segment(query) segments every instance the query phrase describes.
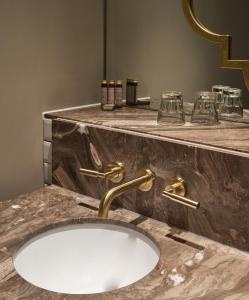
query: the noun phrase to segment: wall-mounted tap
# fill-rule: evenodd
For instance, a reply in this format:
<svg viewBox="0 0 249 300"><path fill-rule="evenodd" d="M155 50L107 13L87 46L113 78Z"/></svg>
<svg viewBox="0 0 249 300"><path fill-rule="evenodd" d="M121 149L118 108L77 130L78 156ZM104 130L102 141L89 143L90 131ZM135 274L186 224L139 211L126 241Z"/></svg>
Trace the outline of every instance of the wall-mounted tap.
<svg viewBox="0 0 249 300"><path fill-rule="evenodd" d="M183 205L194 209L198 209L200 207L200 203L193 200L189 199L185 197L186 193L186 185L184 179L180 177L179 177L175 179L174 179L171 184L167 185L162 195L163 196L173 201Z"/></svg>
<svg viewBox="0 0 249 300"><path fill-rule="evenodd" d="M125 173L124 168L124 164L120 162L113 162L107 165L107 167L106 172L98 172L98 171L81 168L80 167L80 171L83 175L92 177L101 178L105 178L109 180L114 183L119 183L124 179Z"/></svg>
<svg viewBox="0 0 249 300"><path fill-rule="evenodd" d="M148 191L152 189L155 178L154 174L151 170L147 169L143 175L126 183L124 183L118 186L113 188L107 192L105 196L100 203L98 215L101 218L108 218L108 214L110 207L111 204L115 198L134 188L138 188L142 191Z"/></svg>

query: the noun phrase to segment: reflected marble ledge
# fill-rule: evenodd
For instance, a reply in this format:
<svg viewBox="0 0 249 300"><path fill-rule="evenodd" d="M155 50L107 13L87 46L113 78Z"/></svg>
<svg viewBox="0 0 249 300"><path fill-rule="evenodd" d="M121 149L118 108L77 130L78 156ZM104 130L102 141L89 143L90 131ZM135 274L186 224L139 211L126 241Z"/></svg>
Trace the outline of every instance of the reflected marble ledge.
<svg viewBox="0 0 249 300"><path fill-rule="evenodd" d="M111 112L102 111L98 105L94 107L85 107L79 109L48 113L44 116L51 119L61 119L74 122L79 122L96 127L113 130L155 138L193 146L205 148L211 150L216 150L220 152L224 152L249 157L249 124L234 122L227 122L221 121L220 125L210 126L198 126L187 123L183 126L162 126L157 124L157 112L155 111L145 110L137 108L124 107Z"/></svg>

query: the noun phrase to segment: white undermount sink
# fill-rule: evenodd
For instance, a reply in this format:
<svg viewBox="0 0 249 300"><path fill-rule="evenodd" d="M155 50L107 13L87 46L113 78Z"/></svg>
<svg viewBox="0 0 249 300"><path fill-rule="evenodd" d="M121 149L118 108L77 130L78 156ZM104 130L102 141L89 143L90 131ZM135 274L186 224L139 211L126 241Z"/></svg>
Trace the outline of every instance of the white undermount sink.
<svg viewBox="0 0 249 300"><path fill-rule="evenodd" d="M74 294L88 294L106 292L126 286L137 281L145 276L153 270L159 261L160 251L152 240L143 234L137 231L127 227L110 223L84 223L58 227L47 231L35 237L22 246L14 258L14 263L16 270L25 280L34 285L47 290L61 293Z"/></svg>

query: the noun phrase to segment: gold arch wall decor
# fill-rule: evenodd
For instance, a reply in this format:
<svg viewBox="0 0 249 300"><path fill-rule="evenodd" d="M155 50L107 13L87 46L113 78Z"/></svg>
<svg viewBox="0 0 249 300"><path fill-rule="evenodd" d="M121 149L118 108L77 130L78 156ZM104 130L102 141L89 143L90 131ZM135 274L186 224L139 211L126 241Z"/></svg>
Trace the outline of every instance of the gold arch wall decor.
<svg viewBox="0 0 249 300"><path fill-rule="evenodd" d="M223 68L234 69L238 69L243 71L244 80L248 90L249 90L249 60L237 60L231 59L231 48L232 36L227 34L228 35L223 35L213 32L204 26L197 17L195 13L194 8L193 0L182 0L182 4L184 13L187 19L194 31L198 33L208 40L212 42L220 44L221 48L221 62L220 66Z"/></svg>

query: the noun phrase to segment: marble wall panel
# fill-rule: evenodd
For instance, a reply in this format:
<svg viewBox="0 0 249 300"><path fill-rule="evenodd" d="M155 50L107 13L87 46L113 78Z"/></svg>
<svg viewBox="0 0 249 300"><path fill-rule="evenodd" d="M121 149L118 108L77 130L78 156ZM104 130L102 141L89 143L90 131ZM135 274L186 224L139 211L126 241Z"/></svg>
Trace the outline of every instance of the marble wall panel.
<svg viewBox="0 0 249 300"><path fill-rule="evenodd" d="M76 123L57 120L53 120L53 183L69 189L98 199L102 198L106 191L115 185L105 180L82 176L79 171L80 167L103 171L108 162L119 161L124 162L126 169L126 181L134 178L142 173L144 169L149 168L156 173L155 187L149 192L145 193L138 190L134 190L116 199L114 204L167 223L174 226L197 233L217 241L245 250L249 251L249 158L180 144L156 139L87 126L80 125ZM165 186L171 178L181 175L185 180L188 188L188 197L201 203L200 209L195 211L175 203L161 196Z"/></svg>

